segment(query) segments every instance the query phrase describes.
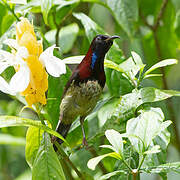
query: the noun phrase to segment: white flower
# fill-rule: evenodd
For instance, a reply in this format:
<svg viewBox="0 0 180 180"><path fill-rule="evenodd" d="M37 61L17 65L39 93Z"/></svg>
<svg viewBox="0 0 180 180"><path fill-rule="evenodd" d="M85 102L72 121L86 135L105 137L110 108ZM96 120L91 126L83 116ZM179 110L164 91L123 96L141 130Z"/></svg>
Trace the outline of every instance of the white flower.
<svg viewBox="0 0 180 180"><path fill-rule="evenodd" d="M16 93L24 91L27 87L30 81L30 72L29 67L28 67L26 62L22 59L28 56L28 52L26 48L24 47L18 47L19 48L16 53L16 55L13 54L3 50L0 50L0 74L6 69L11 66L18 67L19 67L19 70L14 74L9 83L7 82L0 76L0 91L13 95L17 94ZM12 48L15 48L16 45L11 46L14 43L11 39L9 44ZM6 41L5 44L7 41L6 39Z"/></svg>
<svg viewBox="0 0 180 180"><path fill-rule="evenodd" d="M7 82L0 76L0 91L1 91L8 94L14 95L19 92L23 92L28 86L30 82L30 75L31 73L29 68L25 60L29 55L29 53L26 47L19 46L16 40L12 39L8 39L3 42L6 44L16 51L14 53L10 53L6 51L2 50L0 50L0 74L6 69L10 66L17 67L19 67L18 71L14 74L9 83ZM59 77L61 74L65 74L66 72L66 68L65 63L58 58L53 55L53 51L55 47L55 45L53 45L40 54L39 59L39 60L46 69L49 74L55 77Z"/></svg>
<svg viewBox="0 0 180 180"><path fill-rule="evenodd" d="M40 55L39 59L41 62L46 68L47 72L51 75L55 77L59 77L61 74L65 74L66 72L66 68L65 63L58 58L53 55L53 51L55 47L55 45L52 46L48 48L43 52Z"/></svg>

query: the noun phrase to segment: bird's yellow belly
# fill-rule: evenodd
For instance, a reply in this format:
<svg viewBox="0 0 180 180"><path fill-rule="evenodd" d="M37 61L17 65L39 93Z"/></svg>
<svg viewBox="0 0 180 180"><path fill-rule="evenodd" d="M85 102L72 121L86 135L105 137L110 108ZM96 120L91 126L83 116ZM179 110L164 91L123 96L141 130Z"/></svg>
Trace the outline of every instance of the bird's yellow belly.
<svg viewBox="0 0 180 180"><path fill-rule="evenodd" d="M61 103L60 108L60 114L62 122L66 124L72 123L78 116L85 116L89 114L92 111L96 104L102 92L102 88L101 87L98 83L97 81L88 81L88 82L80 84L79 86L75 86L74 83L73 83L66 93Z"/></svg>

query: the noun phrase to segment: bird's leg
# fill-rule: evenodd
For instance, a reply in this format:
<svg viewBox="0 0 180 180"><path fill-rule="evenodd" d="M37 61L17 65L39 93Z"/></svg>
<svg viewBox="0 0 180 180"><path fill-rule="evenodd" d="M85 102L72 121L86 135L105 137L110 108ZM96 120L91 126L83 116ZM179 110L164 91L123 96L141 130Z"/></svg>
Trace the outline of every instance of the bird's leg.
<svg viewBox="0 0 180 180"><path fill-rule="evenodd" d="M81 116L80 118L80 122L83 135L83 141L82 142L83 146L84 146L88 147L88 143L87 142L85 133L84 128L83 124L84 126L84 121L85 117Z"/></svg>

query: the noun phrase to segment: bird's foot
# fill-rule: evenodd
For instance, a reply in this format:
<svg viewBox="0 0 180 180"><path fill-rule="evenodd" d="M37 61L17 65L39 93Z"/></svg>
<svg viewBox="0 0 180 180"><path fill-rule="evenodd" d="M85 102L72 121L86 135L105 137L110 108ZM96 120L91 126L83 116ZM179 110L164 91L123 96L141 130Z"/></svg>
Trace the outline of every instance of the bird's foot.
<svg viewBox="0 0 180 180"><path fill-rule="evenodd" d="M86 139L87 138L83 138L82 144L84 148L85 147L87 150L88 148L88 143Z"/></svg>

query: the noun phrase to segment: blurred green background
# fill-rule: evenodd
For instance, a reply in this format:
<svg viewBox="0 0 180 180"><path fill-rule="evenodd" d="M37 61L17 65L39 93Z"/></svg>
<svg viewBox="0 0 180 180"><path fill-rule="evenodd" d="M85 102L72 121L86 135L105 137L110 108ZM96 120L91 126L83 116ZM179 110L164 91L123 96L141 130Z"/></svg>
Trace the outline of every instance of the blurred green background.
<svg viewBox="0 0 180 180"><path fill-rule="evenodd" d="M29 1L24 5L10 4L18 16L26 16L29 20L33 20L35 27L35 31L38 37L43 39L45 48L54 43L61 48L59 57L63 58L75 55L85 54L89 46L89 42L86 36L84 28L79 20L74 17L73 13L78 12L83 12L101 27L107 33L113 35L118 35L122 38L117 41L118 45L123 52L125 58L128 58L132 50L136 52L142 57L143 61L147 68L161 60L171 58L180 59L180 0L134 0L123 3L123 0L104 0L59 1L53 0L49 6L45 1L36 0ZM30 178L31 174L30 170L25 160L25 140L26 128L18 127L0 129L0 180L25 180ZM171 142L168 148L167 158L169 162L180 161L180 98L172 98L165 101L154 104L152 106L160 106L166 116L166 119L171 119L174 124L170 127L171 137ZM143 86L151 86L164 89L180 90L180 64L157 71L157 73L161 73L164 77L154 77L143 82ZM26 109L20 114L23 104L19 101L7 95L0 92L0 115L13 115L26 117L36 119L36 115L30 110ZM13 24L16 22L16 18L12 14L5 5L3 1L0 1L0 48L5 47L2 43L5 38L12 37L15 33ZM168 173L168 180L180 179L180 175L172 173ZM142 179L159 179L159 176L148 176L142 175ZM47 11L47 19L43 18L44 9ZM128 92L122 91L118 91L122 95ZM11 71L7 69L6 75L9 75ZM105 92L109 91L106 87ZM44 2L44 7L42 5Z"/></svg>

